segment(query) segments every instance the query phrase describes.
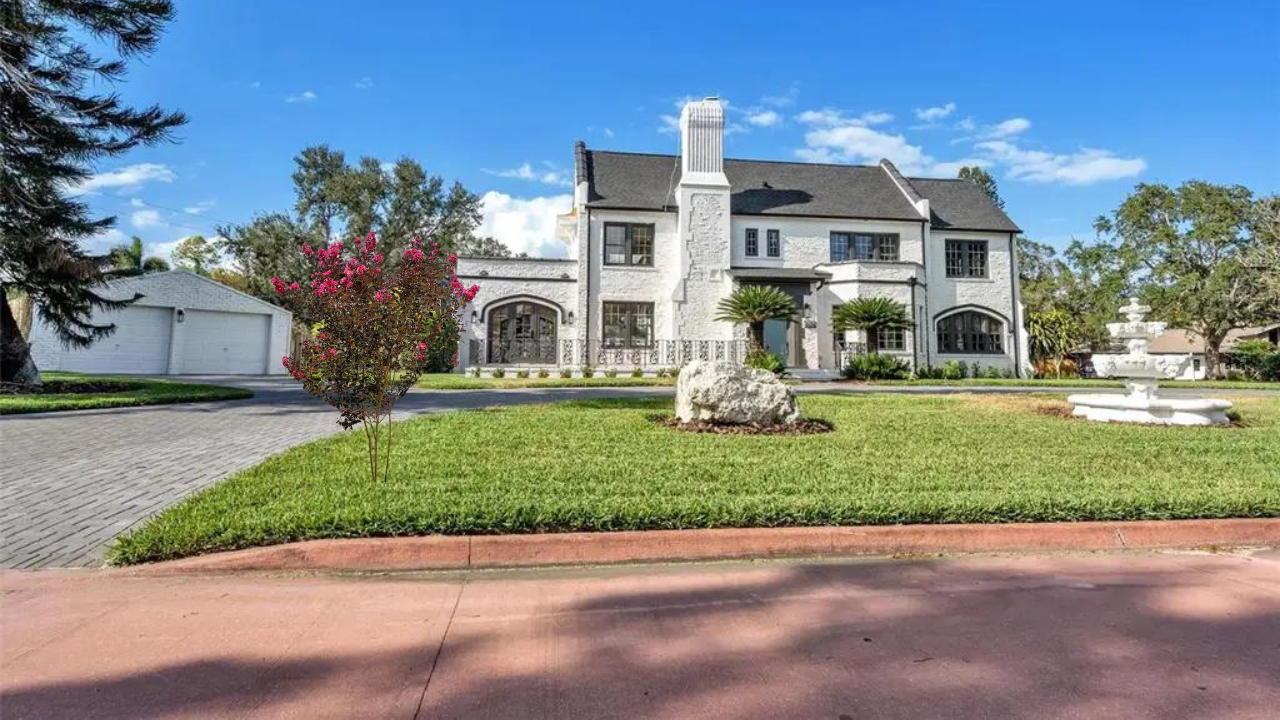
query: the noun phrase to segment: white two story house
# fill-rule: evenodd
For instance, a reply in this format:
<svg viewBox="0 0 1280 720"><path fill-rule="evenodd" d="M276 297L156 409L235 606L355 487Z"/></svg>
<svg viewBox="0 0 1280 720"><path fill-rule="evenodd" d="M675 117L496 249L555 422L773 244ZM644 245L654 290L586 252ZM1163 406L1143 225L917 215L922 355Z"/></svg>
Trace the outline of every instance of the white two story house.
<svg viewBox="0 0 1280 720"><path fill-rule="evenodd" d="M773 321L765 327L765 344L793 369L835 373L851 348L863 349L864 338L832 332L832 309L853 298L884 295L906 306L915 329L878 337L878 351L897 355L918 368L953 360L1025 374L1027 352L1016 265L1015 238L1020 229L977 186L969 181L904 177L890 161L864 166L724 159L724 114L714 98L690 103L682 110L680 156L600 151L576 143L574 208L562 223L573 247L573 259L459 258L457 274L464 283L481 287L465 316L458 367L672 368L696 358L742 360L747 328L716 320L718 303L742 284L768 284L791 295L798 311L794 321Z"/></svg>

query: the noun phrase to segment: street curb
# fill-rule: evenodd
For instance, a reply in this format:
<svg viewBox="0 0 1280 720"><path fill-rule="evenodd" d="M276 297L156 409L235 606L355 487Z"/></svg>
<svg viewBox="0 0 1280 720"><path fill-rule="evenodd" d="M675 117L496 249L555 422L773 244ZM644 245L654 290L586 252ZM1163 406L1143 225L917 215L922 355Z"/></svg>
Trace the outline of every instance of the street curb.
<svg viewBox="0 0 1280 720"><path fill-rule="evenodd" d="M710 529L504 535L444 536L316 540L199 556L125 569L128 574L159 575L254 571L396 571L489 568L784 557L1007 552L1148 550L1214 547L1280 546L1280 518L1262 519L877 526Z"/></svg>

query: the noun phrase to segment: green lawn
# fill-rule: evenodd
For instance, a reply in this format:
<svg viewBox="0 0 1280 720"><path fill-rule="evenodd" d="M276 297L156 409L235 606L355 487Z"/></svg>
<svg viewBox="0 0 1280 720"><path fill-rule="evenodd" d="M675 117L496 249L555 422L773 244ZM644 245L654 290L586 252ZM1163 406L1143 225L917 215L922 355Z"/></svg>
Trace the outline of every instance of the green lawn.
<svg viewBox="0 0 1280 720"><path fill-rule="evenodd" d="M123 407L217 400L252 398L253 393L246 389L223 386L121 376L86 375L78 373L42 372L42 379L47 383L53 381L87 382L92 381L106 381L123 384L126 388L117 392L89 393L0 395L0 415L43 412Z"/></svg>
<svg viewBox="0 0 1280 720"><path fill-rule="evenodd" d="M872 381L863 384L902 386L1028 386L1076 388L1085 387L1124 387L1124 381L1116 379L1017 379L999 378L995 379L973 378L955 380L937 380L933 379ZM1280 383L1273 382L1212 380L1190 381L1186 380L1162 380L1159 386L1173 388L1231 390L1274 390L1280 393Z"/></svg>
<svg viewBox="0 0 1280 720"><path fill-rule="evenodd" d="M387 484L368 479L363 433L352 432L294 448L205 491L164 512L116 542L110 554L114 563L127 564L303 539L402 535L845 524L936 523L1265 516L1280 516L1280 398L1239 398L1237 406L1245 428L1177 428L1095 424L1044 412L1063 408L1062 400L1045 396L804 395L800 400L806 414L835 423L833 434L794 437L688 434L655 425L649 418L671 410L671 399L600 400L441 414L396 423L394 473Z"/></svg>
<svg viewBox="0 0 1280 720"><path fill-rule="evenodd" d="M591 378L561 378L557 375L547 378L515 378L514 373L503 378L476 378L456 373L425 374L416 382L416 387L437 390L463 390L486 389L598 387L661 386L672 386L675 382L674 378L663 378L649 377L635 378L627 374L621 374L617 377L609 378L600 373Z"/></svg>

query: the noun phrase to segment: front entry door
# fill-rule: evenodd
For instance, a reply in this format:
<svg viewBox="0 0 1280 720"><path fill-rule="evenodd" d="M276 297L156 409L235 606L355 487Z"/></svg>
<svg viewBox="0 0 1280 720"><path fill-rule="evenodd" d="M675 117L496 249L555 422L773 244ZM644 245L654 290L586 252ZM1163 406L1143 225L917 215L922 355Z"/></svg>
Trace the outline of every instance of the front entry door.
<svg viewBox="0 0 1280 720"><path fill-rule="evenodd" d="M789 367L796 367L800 365L800 349L802 345L799 337L801 329L800 324L794 321L778 320L770 320L765 322L764 329L764 345L766 350L783 360L784 364Z"/></svg>

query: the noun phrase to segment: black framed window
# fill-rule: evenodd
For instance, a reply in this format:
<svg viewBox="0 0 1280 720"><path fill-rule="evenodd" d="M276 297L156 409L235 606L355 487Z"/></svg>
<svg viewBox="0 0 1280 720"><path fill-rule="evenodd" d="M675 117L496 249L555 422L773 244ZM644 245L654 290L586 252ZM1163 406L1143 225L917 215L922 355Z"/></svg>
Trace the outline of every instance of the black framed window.
<svg viewBox="0 0 1280 720"><path fill-rule="evenodd" d="M604 223L604 265L645 266L651 267L654 263L654 244L655 226L651 224L619 223Z"/></svg>
<svg viewBox="0 0 1280 720"><path fill-rule="evenodd" d="M830 253L832 262L838 262L854 260L867 261L899 261L900 238L899 234L832 232L830 236Z"/></svg>
<svg viewBox="0 0 1280 720"><path fill-rule="evenodd" d="M749 228L745 230L745 254L750 257L756 257L759 255L758 230L754 228Z"/></svg>
<svg viewBox="0 0 1280 720"><path fill-rule="evenodd" d="M876 345L878 350L883 351L902 351L906 349L906 331L901 328L881 328L876 331Z"/></svg>
<svg viewBox="0 0 1280 720"><path fill-rule="evenodd" d="M767 230L767 257L776 258L780 257L781 251L780 231L776 229Z"/></svg>
<svg viewBox="0 0 1280 720"><path fill-rule="evenodd" d="M602 310L604 344L608 347L649 347L653 345L654 303L634 302L604 302Z"/></svg>
<svg viewBox="0 0 1280 720"><path fill-rule="evenodd" d="M946 267L946 277L951 278L988 278L988 240L957 240L947 239L945 245Z"/></svg>
<svg viewBox="0 0 1280 720"><path fill-rule="evenodd" d="M956 354L1003 354L1004 329L1002 321L989 315L975 311L965 311L945 317L937 322L937 348L939 353Z"/></svg>

